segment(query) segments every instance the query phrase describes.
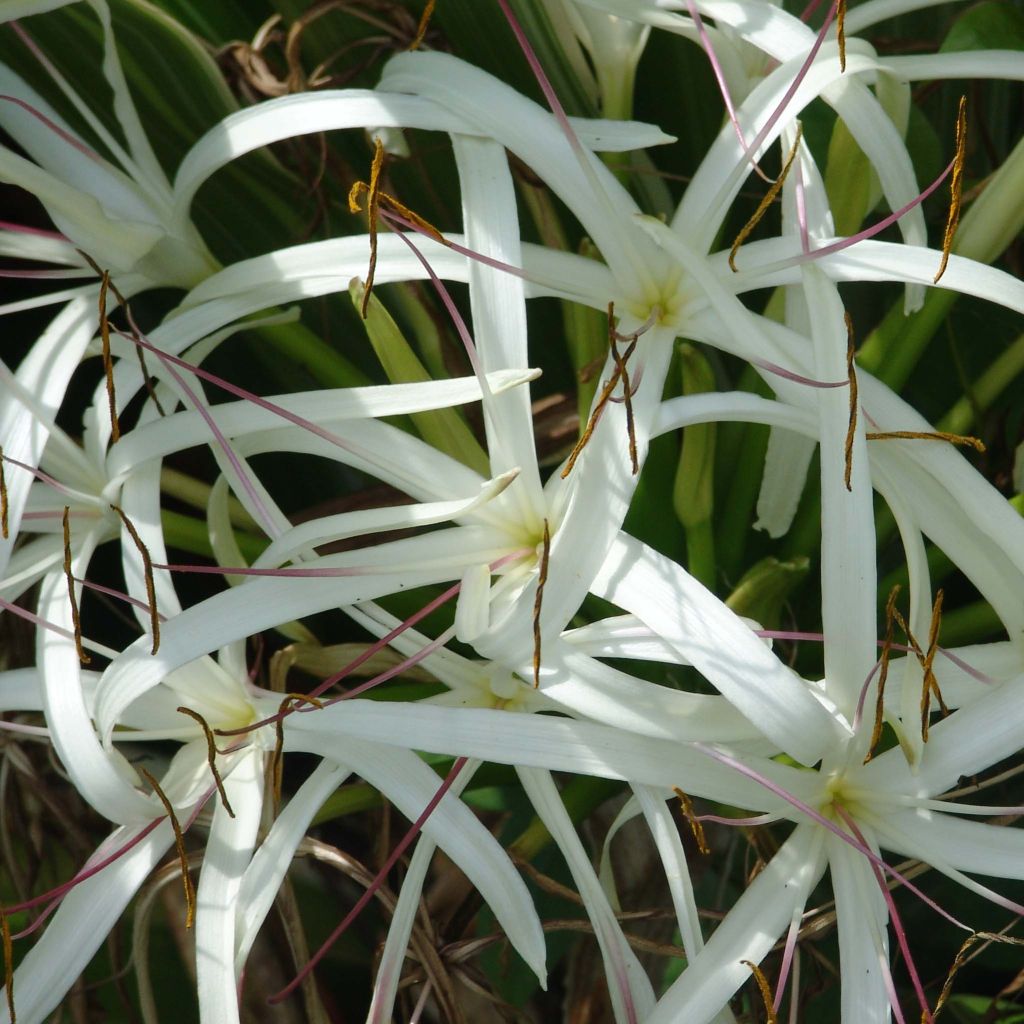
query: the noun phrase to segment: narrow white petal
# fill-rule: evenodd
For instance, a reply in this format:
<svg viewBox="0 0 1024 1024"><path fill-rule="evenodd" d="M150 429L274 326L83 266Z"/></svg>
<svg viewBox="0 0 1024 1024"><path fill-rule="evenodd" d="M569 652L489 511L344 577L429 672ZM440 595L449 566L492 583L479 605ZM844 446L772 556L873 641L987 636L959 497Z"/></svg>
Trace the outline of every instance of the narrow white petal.
<svg viewBox="0 0 1024 1024"><path fill-rule="evenodd" d="M593 927L602 955L607 983L617 1024L628 1024L647 1019L654 1006L655 998L650 982L624 936L590 861L567 812L550 773L539 769L519 768L517 773L534 808L564 856Z"/></svg>
<svg viewBox="0 0 1024 1024"><path fill-rule="evenodd" d="M325 801L349 776L348 768L336 762L323 761L297 791L277 817L266 837L259 846L246 867L238 887L234 928L235 945L234 956L234 977L240 977L253 943L273 903L290 866L296 849L304 837L312 819Z"/></svg>
<svg viewBox="0 0 1024 1024"><path fill-rule="evenodd" d="M745 623L681 567L634 539L620 534L594 584L594 592L637 616L667 641L774 743L804 764L813 764L838 737L838 725L803 682L769 650Z"/></svg>
<svg viewBox="0 0 1024 1024"><path fill-rule="evenodd" d="M700 955L693 960L662 997L646 1024L708 1024L727 1003L735 991L751 977L750 969L742 961L760 963L791 920L793 912L803 906L811 888L823 874L825 865L819 828L802 826L797 829L758 875L718 926Z"/></svg>
<svg viewBox="0 0 1024 1024"><path fill-rule="evenodd" d="M251 747L223 782L235 816L229 816L222 801L218 798L204 856L196 898L196 964L200 1018L203 1024L231 1024L239 1019L235 963L237 902L244 872L250 862L263 807L264 766L262 753Z"/></svg>
<svg viewBox="0 0 1024 1024"><path fill-rule="evenodd" d="M492 762L593 775L662 787L667 794L673 785L684 786L686 792L739 807L769 811L787 810L791 806L757 783L683 744L630 733L604 725L539 715L513 714L492 709L454 708L353 699L312 714L293 716L293 746L316 742L318 749L336 749L340 734L378 743L403 745L426 752L478 758ZM800 799L814 801L821 795L813 774L764 759L740 758L753 769Z"/></svg>
<svg viewBox="0 0 1024 1024"><path fill-rule="evenodd" d="M832 885L836 903L836 915L840 955L842 1024L890 1024L890 1008L885 977L888 966L887 907L869 861L836 836L829 834L825 840L831 868Z"/></svg>
<svg viewBox="0 0 1024 1024"><path fill-rule="evenodd" d="M65 898L41 937L28 952L14 974L15 1011L20 1024L40 1024L56 1008L99 948L138 889L163 856L173 839L170 823L164 822L121 857L75 887ZM114 832L94 855L93 861L102 850L109 854L131 841L138 833L138 828L121 828ZM0 1024L11 1024L5 999L0 1007Z"/></svg>

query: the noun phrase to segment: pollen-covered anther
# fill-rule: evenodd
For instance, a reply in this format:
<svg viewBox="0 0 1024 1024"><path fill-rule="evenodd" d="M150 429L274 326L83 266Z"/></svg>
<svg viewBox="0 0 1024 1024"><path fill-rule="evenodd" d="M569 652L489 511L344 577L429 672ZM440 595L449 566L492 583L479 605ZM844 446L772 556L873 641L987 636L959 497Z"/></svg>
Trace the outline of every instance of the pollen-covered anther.
<svg viewBox="0 0 1024 1024"><path fill-rule="evenodd" d="M851 316L848 311L844 311L844 316L847 332L847 372L849 391L849 412L848 427L844 450L844 483L848 492L852 491L851 479L852 475L852 460L856 429L859 397L855 363L855 349L854 330Z"/></svg>
<svg viewBox="0 0 1024 1024"><path fill-rule="evenodd" d="M151 649L151 654L156 655L158 651L160 642L160 617L158 613L151 555L135 527L121 508L111 503L110 508L117 514L140 554L143 564L144 579L150 616L151 636L152 640Z"/></svg>
<svg viewBox="0 0 1024 1024"><path fill-rule="evenodd" d="M353 183L348 194L348 205L351 213L357 214L363 211L362 200L363 196L367 197L368 232L370 244L370 256L360 312L363 319L367 317L368 306L373 287L377 261L378 227L382 207L444 245L445 240L441 232L428 221L417 214L399 200L380 189L380 179L384 163L385 150L380 136L374 138L374 156L372 161L369 183L359 180Z"/></svg>
<svg viewBox="0 0 1024 1024"><path fill-rule="evenodd" d="M216 746L212 729L201 714L185 706L178 706L177 712L184 714L196 721L202 729L206 738L208 762L213 778L225 810L231 818L235 816L226 792L223 781L216 764L216 755L221 752Z"/></svg>
<svg viewBox="0 0 1024 1024"><path fill-rule="evenodd" d="M740 962L749 967L760 992L765 1010L767 1024L777 1024L777 1017L774 1007L774 1001L769 983L764 973L758 965L747 959Z"/></svg>
<svg viewBox="0 0 1024 1024"><path fill-rule="evenodd" d="M938 650L938 641L941 624L942 608L944 592L940 589L936 594L931 617L928 646L923 658L918 654L923 672L921 703L921 734L923 743L928 741L931 700L934 695L943 717L948 716L949 711L943 699L933 668L934 660Z"/></svg>
<svg viewBox="0 0 1024 1024"><path fill-rule="evenodd" d="M955 137L956 147L950 183L950 201L942 246L942 255L939 268L932 282L938 284L946 269L959 219L961 200L967 134L966 111L966 96L961 96L958 108Z"/></svg>
<svg viewBox="0 0 1024 1024"><path fill-rule="evenodd" d="M862 763L866 764L873 758L873 753L881 737L884 721L884 692L888 673L893 641L894 622L897 614L896 601L901 588L898 584L891 589L886 606L886 633L881 652L879 679L876 700L874 724L868 750Z"/></svg>
<svg viewBox="0 0 1024 1024"><path fill-rule="evenodd" d="M968 435L962 435L940 431L884 431L882 432L867 432L865 435L867 440L914 440L943 441L961 447L970 447L982 454L987 451L985 444L978 438Z"/></svg>
<svg viewBox="0 0 1024 1024"><path fill-rule="evenodd" d="M9 539L9 504L4 464L3 448L0 445L0 535L4 539Z"/></svg>
<svg viewBox="0 0 1024 1024"><path fill-rule="evenodd" d="M194 923L196 900L194 887L190 875L188 857L184 842L183 833L172 804L153 775L141 766L137 769L150 786L162 804L173 829L176 849L179 859L184 893L186 904L186 929L191 929Z"/></svg>
<svg viewBox="0 0 1024 1024"><path fill-rule="evenodd" d="M657 306L653 307L647 320L635 331L624 334L616 331L614 317L614 302L609 302L607 309L609 348L615 365L611 375L602 388L581 437L571 452L561 473L562 480L568 477L592 436L609 401L616 401L612 394L621 380L623 387L623 396L620 400L625 404L628 439L633 475L639 471L632 406L632 397L635 387L631 384L627 363L636 348L639 338L661 318L661 309ZM618 348L618 342L628 342L627 348L621 353Z"/></svg>
<svg viewBox="0 0 1024 1024"><path fill-rule="evenodd" d="M275 814L280 804L283 775L284 720L302 704L306 704L319 709L323 708L324 703L315 697L303 694L290 693L281 701L275 723L275 745L270 764L270 770L272 781L272 791Z"/></svg>
<svg viewBox="0 0 1024 1024"><path fill-rule="evenodd" d="M682 812L689 825L698 849L702 855L710 855L711 851L706 839L703 826L696 814L691 798L680 787L672 787L674 793L679 801Z"/></svg>
<svg viewBox="0 0 1024 1024"><path fill-rule="evenodd" d="M539 688L540 678L542 637L541 632L541 618L544 586L547 582L551 541L549 524L546 518L544 522L542 543L538 573L538 580L533 611L533 639L534 643L533 660L533 682L535 690Z"/></svg>
<svg viewBox="0 0 1024 1024"><path fill-rule="evenodd" d="M82 628L75 588L75 581L72 571L72 558L69 517L70 513L70 507L65 505L62 518L64 555L63 567L67 585L71 610L75 644L80 663L85 666L91 663L91 657L85 652L82 641Z"/></svg>
<svg viewBox="0 0 1024 1024"><path fill-rule="evenodd" d="M780 174L762 199L757 209L737 235L730 250L728 261L730 268L734 273L738 272L735 260L738 250L760 221L777 197L783 186L798 152L802 136L802 125L797 121L796 136L794 142L787 156Z"/></svg>

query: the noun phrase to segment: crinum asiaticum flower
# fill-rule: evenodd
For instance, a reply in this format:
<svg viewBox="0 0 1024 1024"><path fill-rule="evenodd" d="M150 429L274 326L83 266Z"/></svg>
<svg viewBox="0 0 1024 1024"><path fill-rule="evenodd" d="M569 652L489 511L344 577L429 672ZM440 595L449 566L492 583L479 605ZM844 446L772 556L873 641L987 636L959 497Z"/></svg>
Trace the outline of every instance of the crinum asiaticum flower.
<svg viewBox="0 0 1024 1024"><path fill-rule="evenodd" d="M25 671L0 675L0 705L6 710L43 710L57 754L78 792L117 827L58 897L61 903L44 934L14 972L14 998L18 1021L42 1022L58 1004L140 886L174 842L174 831L160 802L140 791L142 780L121 751L125 743L172 741L182 743L159 785L181 822L191 822L211 799L214 805L195 897L196 948L200 1019L215 1024L239 1019L238 993L246 956L277 891L265 877L255 889L244 884L251 864L279 863L276 838L265 853L257 853L260 829L269 814L267 778L274 774L281 697L250 683L243 642L223 645L217 660L201 657L169 675L124 710L114 728L115 748L103 749L91 724L99 674L81 670L73 632L62 624L68 602L62 573L45 576L40 597L39 666L35 675ZM457 792L441 797L422 826L426 835L461 867L490 904L513 945L542 979L544 971L544 939L526 887L493 837L456 798ZM414 754L394 747L401 733L395 731L384 749L372 743L351 742L327 756L283 814L275 837L299 811L304 833L310 816L328 794L354 772L376 787L413 821L435 800L438 777ZM229 733L212 755L208 730ZM317 752L299 737L288 748ZM177 608L164 606L172 621ZM5 1003L0 1020L9 1020Z"/></svg>

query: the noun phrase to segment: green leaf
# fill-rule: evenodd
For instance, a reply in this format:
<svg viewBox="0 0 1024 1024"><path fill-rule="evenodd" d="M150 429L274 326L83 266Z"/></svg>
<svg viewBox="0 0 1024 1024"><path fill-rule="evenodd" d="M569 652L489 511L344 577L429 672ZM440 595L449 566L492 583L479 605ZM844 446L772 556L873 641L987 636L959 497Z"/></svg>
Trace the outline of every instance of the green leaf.
<svg viewBox="0 0 1024 1024"><path fill-rule="evenodd" d="M395 383L427 382L432 379L406 340L397 324L377 297L371 294L366 309L366 317L363 323L369 340L390 382ZM425 441L485 476L489 473L489 458L458 411L454 409L439 409L431 411L411 414L410 418ZM354 278L350 285L349 292L356 310L361 309L365 292L364 283Z"/></svg>
<svg viewBox="0 0 1024 1024"><path fill-rule="evenodd" d="M988 0L968 8L957 18L940 47L940 52L955 52L986 49L1024 49L1024 14L1018 5Z"/></svg>

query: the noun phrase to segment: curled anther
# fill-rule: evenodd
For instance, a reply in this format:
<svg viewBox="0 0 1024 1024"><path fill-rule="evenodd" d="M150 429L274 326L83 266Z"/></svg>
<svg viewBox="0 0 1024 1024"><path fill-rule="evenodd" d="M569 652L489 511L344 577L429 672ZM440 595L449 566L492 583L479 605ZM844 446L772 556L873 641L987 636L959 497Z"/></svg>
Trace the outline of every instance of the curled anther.
<svg viewBox="0 0 1024 1024"><path fill-rule="evenodd" d="M931 1016L932 1024L937 1020L951 993L954 980L961 967L967 962L969 950L981 942L1006 944L1019 947L1024 946L1024 939L1017 938L999 933L985 932L975 932L964 940L953 961Z"/></svg>
<svg viewBox="0 0 1024 1024"><path fill-rule="evenodd" d="M844 450L844 483L848 492L852 491L851 479L852 475L852 463L858 411L858 386L855 363L855 349L854 332L852 319L848 311L844 311L844 318L847 330L847 374L849 389L849 418Z"/></svg>
<svg viewBox="0 0 1024 1024"><path fill-rule="evenodd" d="M893 643L894 622L897 615L896 602L901 588L898 583L891 589L886 606L886 631L881 652L879 678L876 698L874 722L868 750L862 763L866 764L873 758L873 753L881 737L884 721L884 695Z"/></svg>
<svg viewBox="0 0 1024 1024"><path fill-rule="evenodd" d="M673 792L679 801L682 812L689 825L698 849L702 855L710 855L711 851L706 839L703 827L695 812L691 798L680 787L672 787Z"/></svg>
<svg viewBox="0 0 1024 1024"><path fill-rule="evenodd" d="M220 752L216 746L212 729L201 714L186 706L178 706L175 711L186 715L196 721L203 731L207 743L208 763L219 795L226 812L232 818L236 817L234 813L227 795L223 780L216 765L216 756Z"/></svg>
<svg viewBox="0 0 1024 1024"><path fill-rule="evenodd" d="M0 445L0 534L4 540L9 538L9 501L5 474L3 449Z"/></svg>
<svg viewBox="0 0 1024 1024"><path fill-rule="evenodd" d="M280 804L283 772L284 720L289 715L301 704L307 704L321 710L324 706L322 701L309 695L290 693L285 696L280 705L275 725L275 745L270 764L272 783L273 804L276 811Z"/></svg>
<svg viewBox="0 0 1024 1024"><path fill-rule="evenodd" d="M353 183L348 194L348 204L350 213L357 214L363 211L362 198L366 195L366 208L370 246L370 257L360 311L362 318L366 319L375 276L377 260L379 220L382 216L382 210L391 212L424 232L434 240L444 244L445 240L441 232L427 220L417 214L399 200L380 189L380 179L384 162L383 143L379 136L374 139L375 148L371 168L369 183L359 180Z"/></svg>
<svg viewBox="0 0 1024 1024"><path fill-rule="evenodd" d="M414 51L418 49L423 41L436 5L436 0L427 0L425 7L418 24L416 34L408 48L409 51Z"/></svg>
<svg viewBox="0 0 1024 1024"><path fill-rule="evenodd" d="M377 258L377 238L379 207L379 180L384 160L384 149L382 141L379 136L374 139L374 154L371 166L369 185L362 181L356 181L349 190L348 203L350 212L355 213L361 212L360 200L363 195L367 196L368 231L370 242L370 257L361 311L362 318L366 320L369 298L373 287Z"/></svg>
<svg viewBox="0 0 1024 1024"><path fill-rule="evenodd" d="M117 514L140 554L142 561L147 598L150 617L151 633L151 655L156 655L158 651L160 642L160 619L157 606L152 560L148 549L142 540L135 527L121 508L111 502L110 508Z"/></svg>
<svg viewBox="0 0 1024 1024"><path fill-rule="evenodd" d="M567 478L590 440L607 404L611 400L615 388L622 376L622 372L635 349L639 338L650 326L658 314L657 310L652 311L648 321L637 330L628 335L621 334L614 329L614 302L609 302L607 311L609 336L609 345L612 352L615 367L609 379L602 388L584 430L569 456L561 474L562 479ZM618 352L616 342L629 340L629 344L623 354ZM632 427L632 404L627 404L627 428ZM631 456L635 457L635 432L630 436L631 446ZM628 377L624 380L625 394L631 402ZM639 470L634 461L634 473Z"/></svg>
<svg viewBox="0 0 1024 1024"><path fill-rule="evenodd" d="M942 255L939 268L932 282L937 284L946 270L954 236L957 228L960 212L967 134L966 111L966 97L962 95L959 102L955 136L956 147L950 183L950 201L942 245Z"/></svg>
<svg viewBox="0 0 1024 1024"><path fill-rule="evenodd" d="M934 671L933 664L939 647L938 640L941 627L941 621L944 593L941 589L937 591L933 606L929 632L929 642L923 658L918 655L923 671L922 691L920 708L921 712L921 734L923 743L928 741L931 700L933 696L938 703L941 714L945 717L950 713L944 701Z"/></svg>
<svg viewBox="0 0 1024 1024"><path fill-rule="evenodd" d="M4 964L4 980L6 1000L11 1024L16 1024L16 1016L14 1000L13 983L14 970L13 965L13 945L9 922L6 914L0 905L0 935L2 935L2 945Z"/></svg>
<svg viewBox="0 0 1024 1024"><path fill-rule="evenodd" d="M65 505L62 518L63 538L63 550L64 554L63 565L71 607L75 646L81 664L86 665L90 664L91 660L90 656L85 652L82 641L82 630L77 598L75 592L75 582L72 572L72 558L70 538L70 526L69 521L70 507Z"/></svg>
<svg viewBox="0 0 1024 1024"><path fill-rule="evenodd" d="M838 0L837 5L836 23L837 27L837 43L838 47L841 73L845 73L846 67L846 48L845 21L847 4L847 0Z"/></svg>
<svg viewBox="0 0 1024 1024"><path fill-rule="evenodd" d="M185 847L183 833L172 804L152 774L143 767L139 766L138 771L146 780L164 807L174 833L176 850L179 858L186 906L186 928L190 930L194 922L196 901L194 888L189 871L189 864L187 851Z"/></svg>
<svg viewBox="0 0 1024 1024"><path fill-rule="evenodd" d="M735 260L738 250L760 221L777 197L783 186L798 152L802 136L802 125L797 121L796 135L794 142L788 154L779 177L773 182L752 216L739 232L731 247L728 261L730 268L733 272L738 272Z"/></svg>
<svg viewBox="0 0 1024 1024"><path fill-rule="evenodd" d="M118 289L109 275L85 250L75 250L101 278L100 317L101 338L104 344L104 367L107 374L108 399L112 426L112 438L115 442L119 437L119 426L116 417L114 387L109 352L109 320L106 315L106 290L112 293L120 306L129 316L129 322L132 322L126 298ZM166 412L155 391L142 348L136 344L136 352L145 388L160 416L166 416ZM136 334L133 328L133 338Z"/></svg>
<svg viewBox="0 0 1024 1024"><path fill-rule="evenodd" d="M774 1006L774 1001L770 985L764 973L758 965L748 960L741 960L742 964L749 967L759 990L765 1009L767 1024L777 1024L777 1016Z"/></svg>
<svg viewBox="0 0 1024 1024"><path fill-rule="evenodd" d="M538 573L538 581L533 610L533 684L535 689L539 689L541 661L541 618L543 595L548 575L551 537L548 520L544 519L542 549Z"/></svg>
<svg viewBox="0 0 1024 1024"><path fill-rule="evenodd" d="M984 443L978 438L967 435L961 435L940 431L921 432L917 431L887 431L883 432L867 432L865 436L869 440L889 440L893 439L910 440L943 441L961 447L970 447L980 453L985 453L987 449Z"/></svg>

